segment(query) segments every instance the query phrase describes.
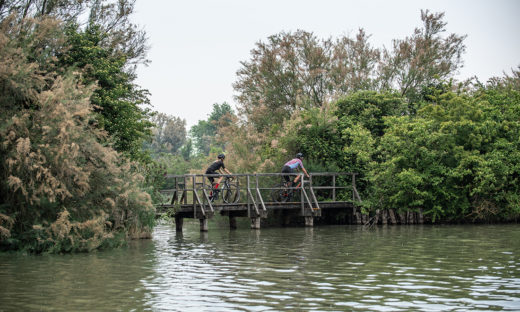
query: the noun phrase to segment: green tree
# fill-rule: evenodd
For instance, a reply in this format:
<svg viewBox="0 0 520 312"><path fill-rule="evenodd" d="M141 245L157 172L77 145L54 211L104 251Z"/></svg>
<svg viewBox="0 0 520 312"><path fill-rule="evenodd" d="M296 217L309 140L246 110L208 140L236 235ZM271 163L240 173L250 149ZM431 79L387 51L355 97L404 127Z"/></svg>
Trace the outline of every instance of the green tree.
<svg viewBox="0 0 520 312"><path fill-rule="evenodd" d="M58 0L5 0L0 2L0 22L12 14L16 16L19 22L23 23L23 20L27 18L49 18L61 21L67 24L81 24L82 17L88 17L88 25L100 27L100 32L104 34L102 46L111 51L115 51L125 56L129 64L135 64L148 61L145 59L148 48L146 41L146 33L136 25L130 21L130 17L134 10L135 0Z"/></svg>
<svg viewBox="0 0 520 312"><path fill-rule="evenodd" d="M368 42L369 37L361 28L355 39L343 36L335 41L331 39L320 40L314 34L301 30L291 33L284 32L268 37L266 43L258 42L252 53L251 61L241 62L242 67L237 73L238 79L233 88L238 92L239 111L247 117L249 122L253 123L257 131L270 128L273 124L280 124L298 110L321 106L333 97L355 90L374 88L375 67L379 59L379 53L377 49L372 48Z"/></svg>
<svg viewBox="0 0 520 312"><path fill-rule="evenodd" d="M194 140L194 144L198 152L208 156L212 146L218 145L222 151L225 147L217 143L219 129L232 122L234 115L233 110L229 104L225 102L221 104L213 103L213 109L207 120L201 120L191 128L190 133Z"/></svg>
<svg viewBox="0 0 520 312"><path fill-rule="evenodd" d="M165 152L174 154L179 152L180 148L186 143L186 121L180 118L161 113L156 113L151 120L155 125L152 131L153 135L150 147L155 153Z"/></svg>
<svg viewBox="0 0 520 312"><path fill-rule="evenodd" d="M367 186L368 172L373 162L378 161L377 147L386 129L384 122L386 116L401 116L406 109L405 99L397 93L388 92L380 93L373 91L359 91L344 97L332 104L299 112L293 115L290 121L286 122L284 127L279 135L280 139L274 141L277 148L267 150L268 158L272 159L281 154L285 158L298 152L302 152L306 155L306 159L321 168L331 168L342 171L355 172L359 174L359 185L363 190Z"/></svg>
<svg viewBox="0 0 520 312"><path fill-rule="evenodd" d="M444 13L431 13L427 10L421 12L422 28L416 28L413 35L402 40L393 40L393 50L384 50L379 74L380 90L397 89L411 101L410 112L414 113L417 108L412 105L419 100L422 88L451 77L463 66L462 55L465 51L464 41L466 37L454 34L443 37L447 23L443 21Z"/></svg>
<svg viewBox="0 0 520 312"><path fill-rule="evenodd" d="M394 208L404 210L413 210L422 209L434 220L510 220L519 216L518 164L519 154L518 134L520 129L519 100L518 92L513 90L505 92L494 89L480 91L473 96L463 94L457 95L451 92L439 92L417 112L417 116L388 117L386 121L387 130L378 149L384 161L374 165L371 175L372 193L372 203L379 208Z"/></svg>
<svg viewBox="0 0 520 312"><path fill-rule="evenodd" d="M132 23L129 18L133 11L135 0L112 1L108 0L88 0L84 1L70 0L59 1L39 0L0 1L0 21L9 20L19 26L19 35L17 40L25 41L25 47L31 49L32 57L38 62L40 69L49 72L55 71L63 75L72 65L83 71L84 83L96 83L99 87L93 95L92 100L95 104L98 125L109 133L110 139L117 150L134 159L147 160L148 156L140 150L143 140L150 134L149 111L145 106L149 103L147 90L143 90L133 83L135 79L135 63L147 62L145 58L147 49L145 32ZM32 40L31 23L27 22L29 18L53 21L53 23L64 22L66 37L48 33L41 41ZM89 16L85 27L78 27L85 16ZM47 27L48 32L60 28L54 27ZM52 23L48 22L40 25L49 25ZM56 55L58 60L54 61Z"/></svg>
<svg viewBox="0 0 520 312"><path fill-rule="evenodd" d="M58 34L63 32L53 20L24 21L24 26L31 31L24 33L24 41L18 38L20 25L8 19L0 23L0 62L6 66L0 66L0 102L4 113L0 118L0 135L3 139L0 149L0 248L25 249L35 252L52 251L56 252L85 251L121 244L126 237L138 237L144 232L150 233L154 218L154 211L149 195L141 190L142 176L131 169L131 164L123 159L111 148L100 143L98 139L104 135L98 128L92 126L91 88L85 88L71 72L62 76L46 71L48 65L39 62L47 55L48 50L31 48L51 33L58 36L48 42L61 42ZM56 48L49 44L48 49Z"/></svg>
<svg viewBox="0 0 520 312"><path fill-rule="evenodd" d="M83 32L75 25L69 25L66 30L67 43L71 47L63 53L58 55L58 63L60 68L68 68L75 67L82 70L83 83L98 85L91 99L98 117L99 128L107 130L116 150L124 153L131 158L142 160L146 158L146 154L141 149L143 141L151 135L150 109L141 107L149 103L148 91L141 89L133 83L135 75L125 69L128 61L125 55L102 47L103 34L100 26L90 25Z"/></svg>

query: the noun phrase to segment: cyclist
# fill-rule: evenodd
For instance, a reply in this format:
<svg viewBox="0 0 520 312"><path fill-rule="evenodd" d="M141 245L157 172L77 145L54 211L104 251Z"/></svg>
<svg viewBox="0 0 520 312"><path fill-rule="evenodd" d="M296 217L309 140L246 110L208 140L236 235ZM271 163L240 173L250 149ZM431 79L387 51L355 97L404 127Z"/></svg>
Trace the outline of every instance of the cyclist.
<svg viewBox="0 0 520 312"><path fill-rule="evenodd" d="M221 175L223 171L228 174L232 174L225 167L224 163L225 155L223 154L219 154L216 161L213 162L207 169L205 173L208 174L214 174L218 171L219 171ZM215 184L215 177L207 177L212 184L212 185L215 190L218 190L219 185L221 181L223 178L222 176L218 177L218 178Z"/></svg>
<svg viewBox="0 0 520 312"><path fill-rule="evenodd" d="M303 164L302 160L304 155L301 153L297 153L295 158L287 162L283 167L281 172L284 173L292 173L296 170L300 168L302 169L302 170L308 178L310 177L303 165ZM300 179L300 175L297 175L291 185L290 179L290 175L284 175L284 178L286 182L286 185L289 186L296 185L299 179Z"/></svg>

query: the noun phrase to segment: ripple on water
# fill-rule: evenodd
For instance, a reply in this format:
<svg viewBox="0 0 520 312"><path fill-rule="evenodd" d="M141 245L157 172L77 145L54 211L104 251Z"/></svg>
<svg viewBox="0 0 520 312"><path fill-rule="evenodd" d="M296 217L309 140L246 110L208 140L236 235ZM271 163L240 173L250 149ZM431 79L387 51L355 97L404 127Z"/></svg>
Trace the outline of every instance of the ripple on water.
<svg viewBox="0 0 520 312"><path fill-rule="evenodd" d="M337 226L306 228L274 228L255 231L244 229L211 228L210 233L200 233L197 226L186 226L183 233L177 233L173 225L161 224L155 230L153 241L136 241L130 248L88 255L29 257L12 257L0 255L1 310L16 310L93 311L101 306L107 310L198 311L290 311L313 310L338 311L352 310L361 311L476 311L499 310L520 311L520 260L517 255L520 248L520 231L518 226L426 226L378 227L368 232L357 226Z"/></svg>

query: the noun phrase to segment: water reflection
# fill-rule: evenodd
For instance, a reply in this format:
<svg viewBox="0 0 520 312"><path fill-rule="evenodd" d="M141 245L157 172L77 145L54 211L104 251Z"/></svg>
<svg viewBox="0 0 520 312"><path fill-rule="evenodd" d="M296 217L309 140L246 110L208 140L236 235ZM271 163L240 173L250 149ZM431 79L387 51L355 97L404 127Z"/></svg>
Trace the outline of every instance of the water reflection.
<svg viewBox="0 0 520 312"><path fill-rule="evenodd" d="M49 310L60 311L115 310L128 311L144 304L148 290L144 288L140 281L153 272L150 265L156 258L150 256L154 251L154 241L142 242L131 244L129 248L112 251L86 254L30 256L11 254L0 254L0 311L45 311Z"/></svg>
<svg viewBox="0 0 520 312"><path fill-rule="evenodd" d="M310 228L269 228L258 230L243 228L236 230L215 227L205 234L198 231L198 223L188 224L183 233L176 233L174 225L164 224L157 227L153 240L135 242L130 248L96 254L34 257L0 255L1 310L25 310L214 311L278 311L283 310L360 311L459 311L520 310L520 229L515 225L477 226L397 226L379 227L368 232L357 226L334 226Z"/></svg>

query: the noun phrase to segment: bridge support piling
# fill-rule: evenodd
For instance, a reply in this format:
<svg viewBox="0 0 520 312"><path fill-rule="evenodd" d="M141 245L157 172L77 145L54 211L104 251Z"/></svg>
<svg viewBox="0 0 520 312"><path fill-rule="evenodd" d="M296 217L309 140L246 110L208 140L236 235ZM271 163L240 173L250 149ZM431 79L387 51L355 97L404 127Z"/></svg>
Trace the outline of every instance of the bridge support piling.
<svg viewBox="0 0 520 312"><path fill-rule="evenodd" d="M232 216L229 216L229 223L230 229L234 230L237 229L237 222L236 217Z"/></svg>
<svg viewBox="0 0 520 312"><path fill-rule="evenodd" d="M289 213L286 212L282 214L283 218L282 221L282 225L284 226L288 226L290 223L290 219L291 217Z"/></svg>
<svg viewBox="0 0 520 312"><path fill-rule="evenodd" d="M313 227L313 223L314 217L310 216L306 216L304 217L305 219L305 226L308 227Z"/></svg>
<svg viewBox="0 0 520 312"><path fill-rule="evenodd" d="M200 231L203 232L207 232L208 230L208 219L206 218L202 218L204 219L199 219L200 223Z"/></svg>
<svg viewBox="0 0 520 312"><path fill-rule="evenodd" d="M355 224L360 225L362 224L362 220L361 213L357 211L354 213L355 217Z"/></svg>
<svg viewBox="0 0 520 312"><path fill-rule="evenodd" d="M178 232L182 232L183 222L183 218L179 216L175 216L175 220L176 230Z"/></svg>
<svg viewBox="0 0 520 312"><path fill-rule="evenodd" d="M254 217L252 218L251 219L251 229L260 229L260 224L261 218L259 217Z"/></svg>

